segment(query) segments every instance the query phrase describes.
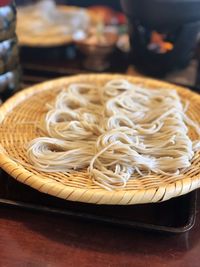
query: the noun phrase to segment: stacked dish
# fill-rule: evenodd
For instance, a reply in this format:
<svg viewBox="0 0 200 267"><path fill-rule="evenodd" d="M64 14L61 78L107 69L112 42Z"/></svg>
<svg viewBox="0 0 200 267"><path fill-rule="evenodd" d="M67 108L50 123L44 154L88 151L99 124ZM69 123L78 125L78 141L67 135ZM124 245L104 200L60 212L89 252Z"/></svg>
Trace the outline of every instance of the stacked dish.
<svg viewBox="0 0 200 267"><path fill-rule="evenodd" d="M16 24L16 9L14 3L11 3L11 5L1 7L0 10L0 97L3 101L12 94L12 92L16 90L19 86L19 79L20 75L19 66L19 55L18 51L17 40L15 32Z"/></svg>

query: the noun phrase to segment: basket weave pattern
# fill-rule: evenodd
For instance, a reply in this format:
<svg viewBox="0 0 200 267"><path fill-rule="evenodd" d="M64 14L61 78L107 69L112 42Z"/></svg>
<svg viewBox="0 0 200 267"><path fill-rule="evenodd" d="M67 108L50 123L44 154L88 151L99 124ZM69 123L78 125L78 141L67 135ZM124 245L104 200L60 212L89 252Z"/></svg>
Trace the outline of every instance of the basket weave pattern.
<svg viewBox="0 0 200 267"><path fill-rule="evenodd" d="M90 75L80 75L67 78L63 78L40 84L25 90L15 95L0 107L0 138L1 142L0 155L0 166L8 173L19 181L28 185L42 192L46 193L68 200L100 204L117 204L124 205L155 202L162 201L190 192L200 186L200 162L199 153L196 153L191 166L185 172L178 176L168 176L152 174L144 177L140 177L134 174L134 178L129 180L125 188L117 191L107 191L92 183L85 169L72 174L66 173L49 173L38 171L25 164L29 163L26 155L25 144L42 134L37 130L37 125L43 118L47 111L45 104L53 101L58 93L62 90L63 86L76 82L90 82L102 85L109 80L115 78L125 78L134 83L143 85L148 88L167 88L176 89L183 100L189 100L190 104L188 114L192 119L200 123L200 96L186 89L159 81L148 79L119 75L92 74ZM196 134L191 128L189 134L192 139L198 138Z"/></svg>

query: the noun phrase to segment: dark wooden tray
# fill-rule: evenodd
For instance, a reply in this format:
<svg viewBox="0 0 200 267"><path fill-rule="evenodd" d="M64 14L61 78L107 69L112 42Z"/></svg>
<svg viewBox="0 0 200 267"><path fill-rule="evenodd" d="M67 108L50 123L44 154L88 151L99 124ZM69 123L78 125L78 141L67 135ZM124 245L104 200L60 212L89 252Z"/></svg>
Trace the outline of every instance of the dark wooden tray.
<svg viewBox="0 0 200 267"><path fill-rule="evenodd" d="M196 191L180 197L172 199L168 201L160 203L125 206L103 205L98 205L67 201L41 193L25 185L18 182L2 171L0 177L0 204L14 207L23 208L39 212L48 212L55 216L55 214L61 216L73 217L79 219L90 220L102 223L106 223L120 226L145 230L156 231L170 233L182 233L190 230L193 226L195 222L196 210L196 201L197 195Z"/></svg>
<svg viewBox="0 0 200 267"><path fill-rule="evenodd" d="M29 187L18 182L3 172L0 174L0 201L1 205L5 205L12 208L23 208L39 212L47 212L52 214L52 216L60 216L73 217L79 219L95 221L101 223L106 223L123 227L135 228L143 230L157 231L165 233L181 233L189 231L195 224L197 191L191 193L162 203L149 204L125 206L99 205L87 204L67 201L41 193ZM23 72L23 87L52 78L86 72L82 67L82 61L85 59L75 50L74 45L53 50L47 50L43 51L35 49L29 54L29 48L25 48L21 50L21 60ZM113 72L124 73L129 60L117 51L113 55L111 68L108 72ZM46 51L46 55L40 60L40 56ZM48 59L48 55L54 58L52 65L52 59ZM114 64L119 61L122 64ZM193 90L199 90L195 86ZM66 58L63 56L67 54Z"/></svg>

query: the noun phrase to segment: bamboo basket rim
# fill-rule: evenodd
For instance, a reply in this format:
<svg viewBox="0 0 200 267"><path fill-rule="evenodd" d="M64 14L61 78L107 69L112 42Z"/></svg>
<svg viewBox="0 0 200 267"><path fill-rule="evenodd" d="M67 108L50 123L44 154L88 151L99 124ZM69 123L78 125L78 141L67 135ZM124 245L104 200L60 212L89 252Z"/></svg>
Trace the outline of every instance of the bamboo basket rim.
<svg viewBox="0 0 200 267"><path fill-rule="evenodd" d="M182 178L161 186L159 185L149 188L113 191L109 191L99 188L94 189L69 186L47 178L44 179L43 174L39 173L36 174L29 170L9 156L9 155L1 141L0 146L0 167L17 180L32 187L39 191L61 198L68 200L89 203L98 204L121 205L127 205L158 202L163 201L191 192L200 186L200 174L194 176L186 175ZM185 98L189 98L192 105L194 100L198 102L200 108L200 96L188 89L168 83L148 78L135 77L126 75L110 74L85 74L55 79L32 86L17 93L5 102L0 108L0 124L3 125L5 118L9 115L15 116L15 109L21 104L25 103L27 99L32 99L32 97L40 94L49 90L53 90L56 86L58 88L67 82L68 83L78 81L81 79L87 79L92 80L99 79L128 78L137 82L143 82L162 87L163 86L171 88L183 93ZM2 125L2 131L4 130Z"/></svg>

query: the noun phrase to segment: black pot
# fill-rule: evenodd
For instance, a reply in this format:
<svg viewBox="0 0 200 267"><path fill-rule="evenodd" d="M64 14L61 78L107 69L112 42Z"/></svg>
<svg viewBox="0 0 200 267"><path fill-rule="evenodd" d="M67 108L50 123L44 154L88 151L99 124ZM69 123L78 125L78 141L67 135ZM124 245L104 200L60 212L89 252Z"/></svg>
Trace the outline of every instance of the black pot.
<svg viewBox="0 0 200 267"><path fill-rule="evenodd" d="M156 28L162 30L176 29L184 24L200 20L200 0L121 0L121 4L124 11L128 18L132 20L139 19L141 23L153 29Z"/></svg>
<svg viewBox="0 0 200 267"><path fill-rule="evenodd" d="M132 61L139 69L148 74L156 76L162 76L173 69L184 68L188 63L192 57L195 46L196 45L197 35L200 30L200 0L125 0L121 0L122 7L127 17L129 26L130 38L132 50ZM163 37L162 44L170 44L172 48L161 53L159 49L160 47L152 43L152 34L156 34L161 40ZM152 49L152 47L156 47L156 49Z"/></svg>

